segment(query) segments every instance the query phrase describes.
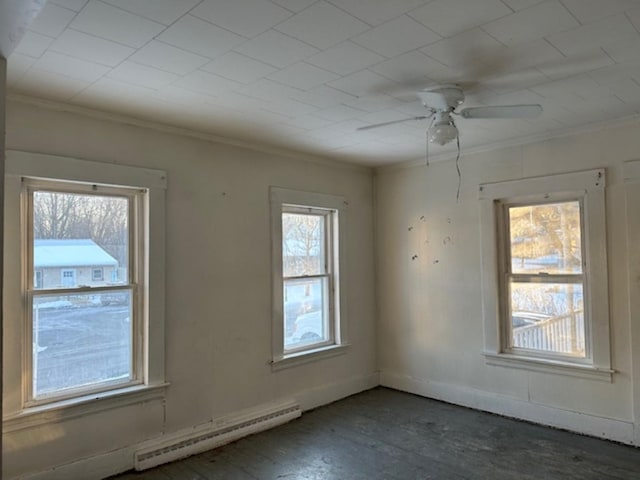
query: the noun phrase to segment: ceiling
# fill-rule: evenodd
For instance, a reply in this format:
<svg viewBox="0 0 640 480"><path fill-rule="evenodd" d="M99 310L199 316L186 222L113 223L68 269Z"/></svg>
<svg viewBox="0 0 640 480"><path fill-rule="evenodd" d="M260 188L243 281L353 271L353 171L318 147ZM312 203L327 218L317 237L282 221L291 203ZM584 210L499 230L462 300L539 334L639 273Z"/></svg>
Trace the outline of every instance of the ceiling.
<svg viewBox="0 0 640 480"><path fill-rule="evenodd" d="M467 96L464 106L540 103L545 110L540 118L523 120L466 120L456 116L463 150L530 139L640 113L640 0L120 0L49 0L8 60L9 93L47 99L249 143L369 165L379 165L424 158L428 121L408 122L372 130L355 131L359 127L428 113L416 98L415 90L442 83L462 85ZM446 153L454 146L430 146L431 155Z"/></svg>

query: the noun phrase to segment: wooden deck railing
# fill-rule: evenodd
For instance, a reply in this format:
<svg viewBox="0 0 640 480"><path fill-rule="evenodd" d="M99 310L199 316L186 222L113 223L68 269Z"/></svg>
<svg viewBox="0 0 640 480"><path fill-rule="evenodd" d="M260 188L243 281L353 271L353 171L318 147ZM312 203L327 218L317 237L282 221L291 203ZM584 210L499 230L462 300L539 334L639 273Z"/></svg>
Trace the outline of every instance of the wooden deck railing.
<svg viewBox="0 0 640 480"><path fill-rule="evenodd" d="M513 329L513 347L573 354L580 353L585 351L584 320L584 311L576 311L569 314L550 318L528 326L518 327Z"/></svg>

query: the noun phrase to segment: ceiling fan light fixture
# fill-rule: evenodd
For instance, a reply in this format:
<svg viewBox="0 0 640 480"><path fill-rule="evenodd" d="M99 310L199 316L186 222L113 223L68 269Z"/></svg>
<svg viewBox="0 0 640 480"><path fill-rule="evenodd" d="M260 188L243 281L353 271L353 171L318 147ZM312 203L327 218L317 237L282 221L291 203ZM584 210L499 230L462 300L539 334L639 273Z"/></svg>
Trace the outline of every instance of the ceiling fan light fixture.
<svg viewBox="0 0 640 480"><path fill-rule="evenodd" d="M456 139L458 135L458 130L450 116L447 114L440 117L428 131L429 142L437 144L442 146Z"/></svg>

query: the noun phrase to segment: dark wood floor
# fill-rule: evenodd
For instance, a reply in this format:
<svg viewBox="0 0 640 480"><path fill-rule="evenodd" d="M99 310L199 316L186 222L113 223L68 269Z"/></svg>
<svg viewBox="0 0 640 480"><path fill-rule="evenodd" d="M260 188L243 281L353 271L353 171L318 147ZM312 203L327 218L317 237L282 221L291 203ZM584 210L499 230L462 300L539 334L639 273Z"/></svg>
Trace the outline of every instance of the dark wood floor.
<svg viewBox="0 0 640 480"><path fill-rule="evenodd" d="M377 388L304 414L301 418L272 430L246 438L224 447L140 473L131 472L112 478L120 480L214 479L219 480L430 480L434 479L453 480L463 479L492 480L508 479L529 480L577 479L584 480L640 480L640 449L534 425L455 406L384 388Z"/></svg>

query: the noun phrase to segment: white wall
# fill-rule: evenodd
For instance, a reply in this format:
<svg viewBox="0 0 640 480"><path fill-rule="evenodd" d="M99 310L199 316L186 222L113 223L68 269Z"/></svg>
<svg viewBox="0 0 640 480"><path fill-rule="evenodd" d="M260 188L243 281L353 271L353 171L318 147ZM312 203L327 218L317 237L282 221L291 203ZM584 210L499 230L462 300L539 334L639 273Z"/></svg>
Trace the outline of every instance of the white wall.
<svg viewBox="0 0 640 480"><path fill-rule="evenodd" d="M7 114L7 148L166 170L168 174L167 206L166 369L170 384L165 403L159 401L115 409L94 415L5 435L4 465L6 478L63 464L128 447L151 437L199 425L233 412L282 399L298 399L306 409L376 385L373 218L373 175L369 169L304 160L211 142L9 100ZM275 372L271 372L271 301L269 185L345 196L349 204L347 232L347 265L342 274L347 286L347 305L350 345L347 354Z"/></svg>
<svg viewBox="0 0 640 480"><path fill-rule="evenodd" d="M626 194L640 187L623 183L624 162L640 158L639 123L625 123L608 128L523 146L463 156L461 160L462 184L460 199L456 202L457 176L453 160L434 164L380 169L377 173L377 266L379 297L379 357L382 384L460 404L631 443L638 442L639 387L640 381L640 338L631 338L632 325L637 336L639 318L630 318L630 296L640 297L638 262L630 263L628 249L637 249L637 245L627 246ZM607 227L612 363L617 372L611 382L485 365L483 354L483 328L481 286L481 259L478 187L480 183L590 169L597 167L607 167ZM630 203L629 208L637 213L640 205ZM640 222L640 217L631 214L631 222Z"/></svg>

